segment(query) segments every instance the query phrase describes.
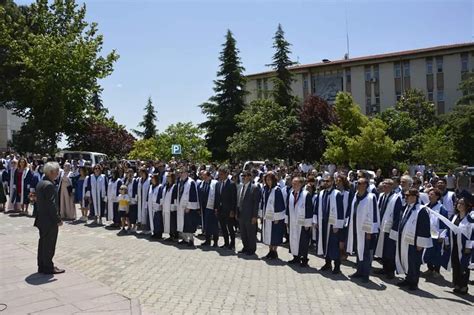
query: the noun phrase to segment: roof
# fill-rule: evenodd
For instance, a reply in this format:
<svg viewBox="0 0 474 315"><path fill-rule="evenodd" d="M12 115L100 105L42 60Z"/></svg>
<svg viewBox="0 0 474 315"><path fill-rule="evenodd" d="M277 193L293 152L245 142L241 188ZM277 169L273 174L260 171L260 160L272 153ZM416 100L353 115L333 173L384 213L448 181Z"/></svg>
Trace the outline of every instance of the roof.
<svg viewBox="0 0 474 315"><path fill-rule="evenodd" d="M394 52L382 54L371 55L367 56L344 59L326 62L322 62L300 65L289 67L290 70L300 70L317 67L336 65L344 65L358 62L371 61L377 61L383 59L387 59L397 57L401 57L414 55L421 54L432 53L440 51L450 50L464 48L470 48L474 49L474 41L469 43L462 43L447 45L437 46L426 48L417 49ZM249 77L257 76L275 73L271 70L247 75Z"/></svg>

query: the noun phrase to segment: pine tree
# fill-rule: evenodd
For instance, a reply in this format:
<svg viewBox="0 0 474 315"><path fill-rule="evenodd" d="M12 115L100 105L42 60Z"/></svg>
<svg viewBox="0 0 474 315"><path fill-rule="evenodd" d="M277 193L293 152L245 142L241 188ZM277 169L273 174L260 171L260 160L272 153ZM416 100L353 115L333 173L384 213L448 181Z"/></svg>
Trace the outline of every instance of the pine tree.
<svg viewBox="0 0 474 315"><path fill-rule="evenodd" d="M273 95L275 102L286 108L290 113L294 106L294 98L292 95L292 90L291 86L292 80L292 75L288 68L296 63L292 61L289 56L291 53L290 48L291 44L285 39L283 30L280 23L274 37L273 36L274 41L273 48L277 49L273 57L273 63L266 65L273 68L276 72L276 76L273 81Z"/></svg>
<svg viewBox="0 0 474 315"><path fill-rule="evenodd" d="M143 121L139 123L138 127L141 127L145 129L143 131L133 130L133 132L144 139L149 139L154 137L157 133L155 122L157 120L156 113L156 112L152 103L151 97L149 97L148 100L147 104L144 109L145 109L145 114L143 117Z"/></svg>
<svg viewBox="0 0 474 315"><path fill-rule="evenodd" d="M228 139L239 130L236 121L236 115L240 114L245 106L244 97L246 93L244 90L245 82L245 77L242 75L245 70L238 55L239 51L236 47L236 42L230 30L227 30L226 39L219 57L221 64L216 76L218 77L214 82L214 89L215 95L210 98L209 101L200 105L202 111L207 117L207 121L199 126L207 130L206 139L207 147L211 151L213 159L218 160L225 160L229 158L228 147Z"/></svg>

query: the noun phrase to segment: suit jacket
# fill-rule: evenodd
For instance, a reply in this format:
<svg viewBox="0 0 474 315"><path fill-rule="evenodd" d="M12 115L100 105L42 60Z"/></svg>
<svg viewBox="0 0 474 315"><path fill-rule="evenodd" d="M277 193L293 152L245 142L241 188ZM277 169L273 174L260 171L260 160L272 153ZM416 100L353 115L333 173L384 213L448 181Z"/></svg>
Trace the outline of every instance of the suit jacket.
<svg viewBox="0 0 474 315"><path fill-rule="evenodd" d="M36 202L37 208L35 221L34 225L39 228L43 228L47 229L57 225L61 220L59 213L59 208L58 193L55 184L48 179L44 178L46 179L40 181L36 187Z"/></svg>
<svg viewBox="0 0 474 315"><path fill-rule="evenodd" d="M215 206L218 211L218 215L221 216L228 217L231 211L236 211L237 205L237 185L228 179L224 183L221 191L222 182L219 181L216 185L215 200Z"/></svg>
<svg viewBox="0 0 474 315"><path fill-rule="evenodd" d="M261 198L261 189L255 184L249 183L246 189L245 194L242 190L240 197L244 193L244 198L242 201L238 200L238 213L239 219L245 221L249 221L253 218L256 218L258 215L258 210Z"/></svg>

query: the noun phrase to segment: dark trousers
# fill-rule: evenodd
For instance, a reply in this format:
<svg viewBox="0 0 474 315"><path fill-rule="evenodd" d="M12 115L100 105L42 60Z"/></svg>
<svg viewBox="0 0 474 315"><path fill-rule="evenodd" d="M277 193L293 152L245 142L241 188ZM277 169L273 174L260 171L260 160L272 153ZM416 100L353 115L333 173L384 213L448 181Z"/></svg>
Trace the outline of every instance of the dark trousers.
<svg viewBox="0 0 474 315"><path fill-rule="evenodd" d="M299 257L302 257L303 259L307 259L311 237L311 229L306 230L305 227L301 227L300 238L298 251Z"/></svg>
<svg viewBox="0 0 474 315"><path fill-rule="evenodd" d="M219 216L219 222L221 227L225 245L229 245L229 234L230 236L230 244L235 245L235 236L234 223L234 219L227 216Z"/></svg>
<svg viewBox="0 0 474 315"><path fill-rule="evenodd" d="M38 271L43 272L52 272L54 269L54 265L52 260L54 256L58 233L58 227L59 226L55 225L47 228L39 228L39 234L40 236L38 246L37 259L38 267Z"/></svg>
<svg viewBox="0 0 474 315"><path fill-rule="evenodd" d="M118 202L114 202L113 205L113 220L114 224L115 224L119 225L121 220L120 217L120 215L118 209Z"/></svg>
<svg viewBox="0 0 474 315"><path fill-rule="evenodd" d="M384 257L382 260L383 270L387 273L394 273L396 268L395 265L395 259L388 258Z"/></svg>
<svg viewBox="0 0 474 315"><path fill-rule="evenodd" d="M357 255L357 260L356 264L357 268L357 274L361 274L360 275L365 278L368 278L370 274L371 266L373 255L373 251L371 248L371 241L366 239L365 238L365 243L363 256L363 260L361 262L359 259L359 255Z"/></svg>
<svg viewBox="0 0 474 315"><path fill-rule="evenodd" d="M248 252L251 253L255 253L256 249L256 224L252 224L251 221L247 220L242 220L242 218L239 222L241 237L241 238L243 245L243 249Z"/></svg>
<svg viewBox="0 0 474 315"><path fill-rule="evenodd" d="M422 261L422 257L423 251L418 251L415 246L409 245L408 254L408 270L406 278L410 285L414 286L418 286L418 284L420 276L420 269Z"/></svg>

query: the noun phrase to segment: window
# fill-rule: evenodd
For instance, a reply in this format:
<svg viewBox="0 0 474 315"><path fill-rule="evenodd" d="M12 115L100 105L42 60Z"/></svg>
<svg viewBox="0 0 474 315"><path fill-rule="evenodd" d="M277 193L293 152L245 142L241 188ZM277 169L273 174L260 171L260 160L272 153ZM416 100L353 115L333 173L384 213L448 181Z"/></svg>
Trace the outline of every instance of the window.
<svg viewBox="0 0 474 315"><path fill-rule="evenodd" d="M380 97L378 96L376 97L375 98L375 104L378 104L376 105L380 104Z"/></svg>
<svg viewBox="0 0 474 315"><path fill-rule="evenodd" d="M365 81L370 81L371 79L371 67L369 66L365 66L365 70L364 68L365 74Z"/></svg>
<svg viewBox="0 0 474 315"><path fill-rule="evenodd" d="M431 58L427 58L426 61L426 71L427 75L433 73L433 59Z"/></svg>
<svg viewBox="0 0 474 315"><path fill-rule="evenodd" d="M394 77L396 78L400 78L401 76L401 71L400 62L395 62L394 65Z"/></svg>
<svg viewBox="0 0 474 315"><path fill-rule="evenodd" d="M268 98L268 81L266 77L264 80L263 78L263 86L264 94L264 98Z"/></svg>
<svg viewBox="0 0 474 315"><path fill-rule="evenodd" d="M262 97L262 79L257 79L257 96L260 100Z"/></svg>
<svg viewBox="0 0 474 315"><path fill-rule="evenodd" d="M434 102L433 101L433 92L431 91L432 92L428 92L427 96L428 94L428 101Z"/></svg>
<svg viewBox="0 0 474 315"><path fill-rule="evenodd" d="M378 80L379 78L379 66L377 65L375 65L373 66L374 78Z"/></svg>
<svg viewBox="0 0 474 315"><path fill-rule="evenodd" d="M468 71L468 53L462 53L461 56L461 72L463 72L463 73Z"/></svg>
<svg viewBox="0 0 474 315"><path fill-rule="evenodd" d="M439 90L438 92L437 90L437 100L438 102L443 101L444 101L444 92L443 90Z"/></svg>
<svg viewBox="0 0 474 315"><path fill-rule="evenodd" d="M401 98L401 93L396 93L396 101L399 101Z"/></svg>
<svg viewBox="0 0 474 315"><path fill-rule="evenodd" d="M404 61L403 64L403 73L404 77L409 77L410 75L410 65L409 61Z"/></svg>
<svg viewBox="0 0 474 315"><path fill-rule="evenodd" d="M345 70L346 82L346 92L351 92L351 72L350 68Z"/></svg>
<svg viewBox="0 0 474 315"><path fill-rule="evenodd" d="M371 102L371 97L366 97L366 106L371 106L372 100Z"/></svg>
<svg viewBox="0 0 474 315"><path fill-rule="evenodd" d="M443 58L442 56L438 56L437 58L436 56L436 64L437 72L439 73L443 72Z"/></svg>
<svg viewBox="0 0 474 315"><path fill-rule="evenodd" d="M309 88L308 79L308 74L304 73L306 74L303 74L303 94L305 98L308 94L308 86Z"/></svg>

